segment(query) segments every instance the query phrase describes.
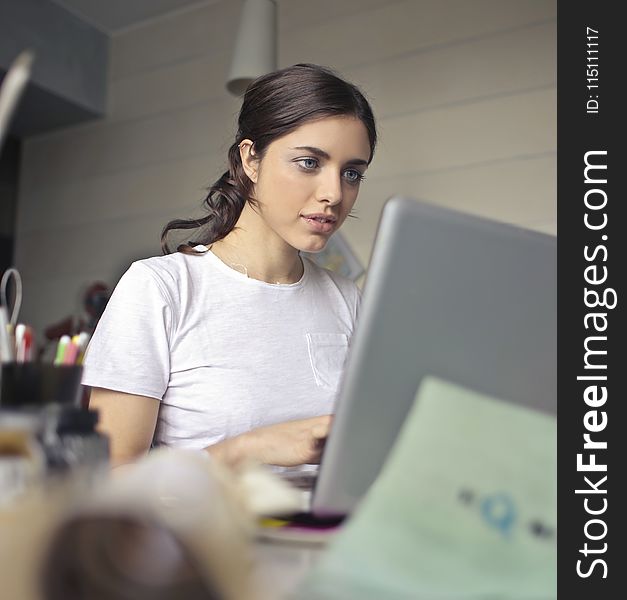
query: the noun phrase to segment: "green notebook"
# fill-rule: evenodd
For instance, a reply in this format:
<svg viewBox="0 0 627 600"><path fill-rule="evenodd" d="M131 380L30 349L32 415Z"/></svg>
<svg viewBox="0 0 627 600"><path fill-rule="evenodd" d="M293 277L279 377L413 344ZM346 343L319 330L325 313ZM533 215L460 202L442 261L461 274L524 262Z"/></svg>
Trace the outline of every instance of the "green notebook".
<svg viewBox="0 0 627 600"><path fill-rule="evenodd" d="M430 377L424 379L411 410L378 479L346 525L296 592L295 598L386 600L413 598L428 600L453 599L547 599L556 597L556 418Z"/></svg>

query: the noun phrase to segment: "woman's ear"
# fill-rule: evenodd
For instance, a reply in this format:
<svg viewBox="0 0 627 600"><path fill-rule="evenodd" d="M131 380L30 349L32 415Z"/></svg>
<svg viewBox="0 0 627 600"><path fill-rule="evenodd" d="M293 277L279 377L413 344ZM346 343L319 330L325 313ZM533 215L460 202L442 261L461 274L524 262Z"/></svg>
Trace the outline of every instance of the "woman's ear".
<svg viewBox="0 0 627 600"><path fill-rule="evenodd" d="M244 139L239 145L239 149L241 161L246 174L253 183L257 183L258 174L259 160L254 151L254 143L249 139Z"/></svg>

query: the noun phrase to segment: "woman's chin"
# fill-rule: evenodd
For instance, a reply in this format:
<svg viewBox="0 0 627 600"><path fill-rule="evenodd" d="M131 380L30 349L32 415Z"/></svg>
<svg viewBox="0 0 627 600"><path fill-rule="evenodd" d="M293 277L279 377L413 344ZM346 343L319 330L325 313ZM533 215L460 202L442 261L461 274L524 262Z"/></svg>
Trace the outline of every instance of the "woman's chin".
<svg viewBox="0 0 627 600"><path fill-rule="evenodd" d="M320 239L311 241L306 244L304 244L298 249L302 252L314 254L320 252L324 250L328 241L328 238L324 239Z"/></svg>

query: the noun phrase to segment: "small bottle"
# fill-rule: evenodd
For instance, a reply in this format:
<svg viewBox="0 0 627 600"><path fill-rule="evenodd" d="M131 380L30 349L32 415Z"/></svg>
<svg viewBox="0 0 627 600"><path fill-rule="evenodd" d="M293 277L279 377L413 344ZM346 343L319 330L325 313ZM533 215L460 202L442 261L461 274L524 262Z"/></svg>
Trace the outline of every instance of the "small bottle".
<svg viewBox="0 0 627 600"><path fill-rule="evenodd" d="M46 455L47 469L50 474L63 473L87 467L87 471L98 470L109 465L109 440L107 436L98 432L96 428L98 421L98 412L83 407L52 404L45 407L43 411L43 425L39 435L39 439Z"/></svg>

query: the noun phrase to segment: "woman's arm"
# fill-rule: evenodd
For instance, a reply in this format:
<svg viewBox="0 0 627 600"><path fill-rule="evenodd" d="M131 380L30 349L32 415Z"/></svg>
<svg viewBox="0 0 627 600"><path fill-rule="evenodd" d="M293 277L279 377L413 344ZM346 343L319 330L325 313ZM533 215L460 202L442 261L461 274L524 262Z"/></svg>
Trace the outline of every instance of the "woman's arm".
<svg viewBox="0 0 627 600"><path fill-rule="evenodd" d="M124 393L101 388L92 388L90 398L89 407L99 411L99 422L98 429L109 437L110 445L110 462L112 467L118 466L135 461L147 453L151 445L155 429L160 401L149 397Z"/></svg>
<svg viewBox="0 0 627 600"><path fill-rule="evenodd" d="M284 466L295 466L307 463L319 463L322 449L330 428L331 416L327 415L305 419L289 421L262 427L223 441L207 448L208 452L214 457L230 465L235 465L246 460L252 460L263 463Z"/></svg>
<svg viewBox="0 0 627 600"><path fill-rule="evenodd" d="M297 420L261 427L206 448L211 456L232 466L248 460L283 466L291 466L319 462L321 451L329 430L331 419L330 415ZM133 462L147 453L152 442L158 415L159 403L157 399L99 388L92 388L89 407L99 411L99 431L107 435L110 441L110 464L114 467Z"/></svg>

